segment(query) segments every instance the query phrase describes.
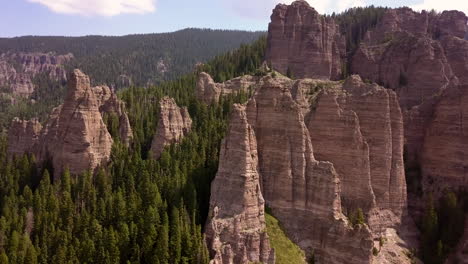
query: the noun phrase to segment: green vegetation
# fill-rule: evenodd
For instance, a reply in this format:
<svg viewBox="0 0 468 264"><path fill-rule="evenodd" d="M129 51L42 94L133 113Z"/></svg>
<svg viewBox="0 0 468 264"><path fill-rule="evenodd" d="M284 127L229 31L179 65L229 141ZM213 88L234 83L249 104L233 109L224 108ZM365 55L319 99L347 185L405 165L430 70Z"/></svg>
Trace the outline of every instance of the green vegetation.
<svg viewBox="0 0 468 264"><path fill-rule="evenodd" d="M173 80L193 71L197 63L203 63L218 55L237 48L242 44L250 44L262 36L265 32L253 32L226 30L194 29L186 29L175 32L155 34L140 34L117 37L111 36L59 37L42 37L30 36L7 39L0 37L0 53L11 52L54 52L58 54L72 53L75 57L67 68L79 68L89 75L94 84L105 84L121 87L120 75L129 76L135 86L145 86L149 84L158 84L164 81ZM161 71L164 66L168 69L165 73Z"/></svg>
<svg viewBox="0 0 468 264"><path fill-rule="evenodd" d="M288 238L282 229L277 219L270 214L266 213L265 216L266 218L267 230L270 240L271 247L275 249L276 259L276 264L286 264L295 263L299 264L301 263L305 263L305 255L303 251L295 244Z"/></svg>
<svg viewBox="0 0 468 264"><path fill-rule="evenodd" d="M429 264L436 264L443 263L448 254L455 248L463 232L464 224L464 212L468 197L463 191L457 194L448 190L443 197L436 204L431 195L429 195L425 212L421 224L420 222L421 237L422 235L420 252L423 262Z"/></svg>
<svg viewBox="0 0 468 264"><path fill-rule="evenodd" d="M88 172L78 175L70 175L66 170L60 180L54 182L50 162L41 167L36 166L35 158L27 155L11 160L6 153L6 137L0 137L0 185L0 263L160 263L208 263L208 252L202 237L202 231L208 212L210 184L217 170L220 144L227 127L227 120L233 103L246 101L248 95L241 93L223 98L216 104L208 106L195 99L196 72L173 81L146 88L134 87L120 91L119 96L125 101L134 134L133 144L129 149L115 140L112 151L111 162L94 175ZM157 161L146 158L157 125L158 101L165 95L175 98L179 105L187 106L193 119L192 132L179 144L168 147ZM223 62L218 58L204 67L210 68L212 74L228 76L238 72L245 64L237 59L244 54L255 54L251 60L254 65L260 65L263 55L264 39L250 46L246 46L225 56ZM112 134L117 134L116 117L110 115L103 117ZM26 106L25 112L31 110Z"/></svg>
<svg viewBox="0 0 468 264"><path fill-rule="evenodd" d="M348 217L349 220L351 225L354 227L358 225L364 225L366 222L364 214L361 208L359 208L356 210L351 211L351 212Z"/></svg>

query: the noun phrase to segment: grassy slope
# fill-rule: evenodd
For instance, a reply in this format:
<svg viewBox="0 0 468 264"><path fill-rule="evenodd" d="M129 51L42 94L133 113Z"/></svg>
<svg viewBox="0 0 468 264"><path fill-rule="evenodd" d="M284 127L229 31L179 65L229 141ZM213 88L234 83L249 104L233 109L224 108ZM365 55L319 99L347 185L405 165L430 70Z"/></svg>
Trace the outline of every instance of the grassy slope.
<svg viewBox="0 0 468 264"><path fill-rule="evenodd" d="M305 256L303 251L295 244L289 239L281 228L278 220L269 214L265 214L266 218L267 230L270 240L271 246L275 249L276 259L276 264L296 264L305 263Z"/></svg>

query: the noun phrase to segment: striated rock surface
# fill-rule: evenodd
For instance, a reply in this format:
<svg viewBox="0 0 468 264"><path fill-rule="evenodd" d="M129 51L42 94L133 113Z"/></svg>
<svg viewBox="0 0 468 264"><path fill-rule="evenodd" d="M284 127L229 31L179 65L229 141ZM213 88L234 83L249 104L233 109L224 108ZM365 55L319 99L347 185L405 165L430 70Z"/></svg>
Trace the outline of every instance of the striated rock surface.
<svg viewBox="0 0 468 264"><path fill-rule="evenodd" d="M262 190L266 202L283 225L291 239L309 253L313 248L316 255L316 260L321 263L369 263L371 259L372 237L368 228L364 226L354 229L350 226L347 219L341 212L341 189L339 177L331 163L319 161L315 159L308 129L305 124L301 109L292 97L290 88L282 86L281 83L269 77L265 77L264 84L257 89L255 95L248 103L247 114L249 122L254 129L257 139L259 158L259 168Z"/></svg>
<svg viewBox="0 0 468 264"><path fill-rule="evenodd" d="M70 76L68 83L68 92L65 100L55 121L54 119L56 129L51 129L46 135L47 153L51 156L54 168L54 178L61 174L62 170L68 167L72 174L78 174L88 170L93 171L95 168L104 163L109 159L113 141L110 135L99 111L99 102L90 85L89 77L78 70L74 70Z"/></svg>
<svg viewBox="0 0 468 264"><path fill-rule="evenodd" d="M107 86L103 85L104 86L97 86L92 88L98 102L99 106L99 110L103 116L108 115L107 117L114 115L117 117L119 124L119 138L125 145L129 145L133 137L133 132L131 128L128 116L125 110L125 103L119 99L118 99L116 94Z"/></svg>
<svg viewBox="0 0 468 264"><path fill-rule="evenodd" d="M346 56L345 43L345 38L341 35L339 27L333 19L324 17L319 14L305 1L296 1L289 5L278 4L272 14L268 32L268 44L266 54L266 59L271 65L273 69L285 74L289 71L296 77L302 78L306 77L322 79L330 79L335 80L340 78L342 74L342 65L345 54Z"/></svg>
<svg viewBox="0 0 468 264"><path fill-rule="evenodd" d="M4 53L0 55L0 87L5 87L10 92L16 95L25 96L30 96L34 90L34 85L31 80L38 74L43 73L47 74L52 80L66 81L66 72L64 65L73 58L73 54L59 55L51 53Z"/></svg>
<svg viewBox="0 0 468 264"><path fill-rule="evenodd" d="M160 105L160 111L158 125L155 135L152 142L151 151L153 159L158 159L166 146L171 144L180 142L183 138L185 136L191 131L192 121L186 107L180 108L176 103L174 99L167 97L163 97L159 103Z"/></svg>
<svg viewBox="0 0 468 264"><path fill-rule="evenodd" d="M274 252L270 247L266 227L264 213L264 201L260 187L260 178L257 170L258 166L257 147L256 139L252 127L248 124L245 106L241 105L234 105L227 134L222 143L218 171L211 188L210 209L210 218L206 226L206 236L213 259L211 263L219 264L250 263L255 262L274 263Z"/></svg>
<svg viewBox="0 0 468 264"><path fill-rule="evenodd" d="M370 214L369 224L374 229L379 230L379 226L385 228L399 224L402 214L406 207L406 186L403 159L403 120L396 96L394 92L373 84L366 84L357 76L351 76L341 85L322 90L318 97L315 108L308 119L308 126L314 148L314 154L320 160L326 160L332 162L338 173L342 182L342 198L343 208L350 212L359 208ZM379 210L378 214L387 215L378 219L372 219L373 214L372 210Z"/></svg>
<svg viewBox="0 0 468 264"><path fill-rule="evenodd" d="M58 107L54 108L43 128L37 120L27 121L21 121L15 119L9 132L9 153L18 154L30 152L37 156L39 164L50 159L54 169L54 178L58 179L64 169L68 167L72 174L79 174L88 170L92 171L99 166L106 163L109 159L113 140L103 120L102 113L114 113L127 121L124 125L129 133L121 133L127 136L127 140L131 139L131 129L126 116L123 103L106 87L91 87L89 78L79 70L74 70L70 76L68 83L68 91L64 103Z"/></svg>
<svg viewBox="0 0 468 264"><path fill-rule="evenodd" d="M25 153L33 153L38 144L40 133L42 129L42 125L38 121L37 119L33 119L28 121L15 118L12 122L8 131L8 146L7 150L10 155L15 156L19 156Z"/></svg>

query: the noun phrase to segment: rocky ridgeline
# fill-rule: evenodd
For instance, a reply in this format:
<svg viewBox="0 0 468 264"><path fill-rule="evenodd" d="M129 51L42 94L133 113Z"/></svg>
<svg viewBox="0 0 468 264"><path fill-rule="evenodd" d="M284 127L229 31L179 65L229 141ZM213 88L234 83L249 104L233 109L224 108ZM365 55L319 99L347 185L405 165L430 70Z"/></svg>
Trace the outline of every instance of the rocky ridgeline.
<svg viewBox="0 0 468 264"><path fill-rule="evenodd" d="M466 145L468 141L467 135L464 131L464 109L468 79L468 41L464 38L467 34L467 23L468 19L464 13L458 11L430 12L416 12L408 8L388 9L375 27L367 31L356 49L347 56L344 52L346 48L343 35L338 28L338 22L329 17L320 16L306 1L297 1L289 5L279 5L274 9L269 28L268 38L267 59L274 69L284 74L289 70L297 77L321 78L334 80L341 78L341 66L351 65L351 72L358 74L363 78L377 83L396 92L403 114L404 122L406 165L411 171L408 177L418 177L412 171L421 171L424 191L438 192L446 188L457 189L468 186L468 180L464 170L467 165Z"/></svg>
<svg viewBox="0 0 468 264"><path fill-rule="evenodd" d="M66 81L66 72L64 65L74 58L72 54L60 55L56 55L52 53L4 53L0 55L0 87L7 88L8 92L17 95L28 97L33 93L35 88L32 80L37 74L46 73L53 80L62 81Z"/></svg>
<svg viewBox="0 0 468 264"><path fill-rule="evenodd" d="M178 106L173 98L167 97L163 97L158 104L160 105L159 112L159 119L157 129L152 141L151 150L152 158L157 159L159 158L165 147L171 144L178 143L191 131L192 121L186 107L182 108Z"/></svg>
<svg viewBox="0 0 468 264"><path fill-rule="evenodd" d="M239 131L233 123L239 122L236 112L233 116L226 140L236 133L240 145L253 144L246 141L256 142L255 151L258 155L258 172L260 179L261 192L249 200L263 198L286 230L291 239L307 252L314 250L316 260L320 263L372 263L374 240L389 234L395 234L406 212L406 186L403 162L403 119L395 92L373 84L366 84L357 76L351 76L344 82L305 79L293 80L279 75L274 78L270 76L259 78L256 84L251 85L256 91L245 107L248 125L252 127L254 140L244 134L239 136ZM212 184L211 206L218 209L234 208L236 199L232 198L230 203L218 201L217 193L238 193L247 192L243 184L228 184L217 178L226 177L222 171L241 172L247 168L238 168L246 164L240 153L231 150L231 154L221 153L222 166ZM403 253L406 243L401 241L399 245L388 249L390 258L399 263L410 262ZM348 216L355 215L360 208L363 212L366 220L366 225L353 224ZM229 221L230 211L212 218L219 222ZM240 218L238 232L248 229ZM220 235L221 243L233 245L232 236L225 242ZM248 248L237 252L230 246L230 252L243 255ZM253 255L258 255L258 248L250 248ZM211 246L216 253L220 246ZM253 78L244 75L243 79ZM235 109L244 109L240 105Z"/></svg>
<svg viewBox="0 0 468 264"><path fill-rule="evenodd" d="M20 155L26 152L34 154L39 163L51 159L54 170L54 178L59 177L65 168L69 168L70 172L74 174L82 173L88 170L92 171L99 166L106 163L109 159L113 140L103 120L102 113L116 114L121 121L119 128L122 142L129 143L132 137L132 133L123 104L107 86L91 87L89 78L79 70L74 70L69 78L67 95L63 104L53 110L43 128L36 120L26 121L14 119L8 134L8 150L11 155Z"/></svg>

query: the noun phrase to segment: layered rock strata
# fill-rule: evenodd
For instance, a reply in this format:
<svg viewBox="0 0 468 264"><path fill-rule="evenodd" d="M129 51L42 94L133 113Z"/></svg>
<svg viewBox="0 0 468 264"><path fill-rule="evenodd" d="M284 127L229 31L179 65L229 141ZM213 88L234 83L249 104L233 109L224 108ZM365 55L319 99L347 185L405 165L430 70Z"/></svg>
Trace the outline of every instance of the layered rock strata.
<svg viewBox="0 0 468 264"><path fill-rule="evenodd" d="M72 72L68 81L68 90L66 98L55 121L55 129L51 129L44 137L46 155L52 158L54 170L54 177L58 177L65 168L68 168L72 174L78 174L88 170L93 171L95 168L104 163L109 159L113 140L110 135L99 111L99 102L90 85L89 77L78 70Z"/></svg>
<svg viewBox="0 0 468 264"><path fill-rule="evenodd" d="M371 252L374 245L372 240L387 234L395 234L406 209L406 186L403 162L403 119L395 93L374 84L366 84L357 76L352 76L343 83L310 79L291 80L280 76L274 78L266 76L254 84L255 92L247 105L248 122L255 131L258 155L258 170L260 177L261 194L292 240L307 252L314 250L317 263L370 263L374 260ZM358 208L363 209L367 225L357 225L351 224L342 210L348 215L355 214ZM390 257L395 252L409 246L399 242L384 248ZM223 185L212 183L213 192L228 192ZM399 262L404 256L396 253L394 260ZM238 164L236 156L231 156L233 164ZM402 240L396 236L395 241Z"/></svg>
<svg viewBox="0 0 468 264"><path fill-rule="evenodd" d="M300 78L305 78L330 79L335 80L340 78L342 74L342 64L346 55L345 42L345 38L341 35L339 26L333 19L322 16L305 1L296 1L289 5L278 4L273 12L269 26L268 33L268 41L266 53L266 58L273 69L285 74L288 72L294 76Z"/></svg>
<svg viewBox="0 0 468 264"><path fill-rule="evenodd" d="M48 75L53 80L62 81L66 81L66 72L64 65L73 58L73 54L60 55L56 55L52 53L5 53L0 55L0 87L8 88L8 91L16 95L25 96L30 96L33 92L35 87L32 80L37 74L44 73Z"/></svg>
<svg viewBox="0 0 468 264"><path fill-rule="evenodd" d="M176 104L175 100L169 97L163 97L159 103L160 107L159 112L159 120L155 135L152 142L151 151L153 159L158 159L166 146L171 144L178 143L191 131L192 121L186 107L181 108Z"/></svg>
<svg viewBox="0 0 468 264"><path fill-rule="evenodd" d="M234 105L231 115L229 128L226 136L222 143L218 172L213 182L210 203L210 218L206 226L206 236L213 259L210 263L219 264L250 263L255 262L274 263L274 252L270 247L268 236L266 230L264 211L264 201L260 187L260 178L257 170L258 166L257 145L253 129L248 123L246 113L246 107L242 105Z"/></svg>
<svg viewBox="0 0 468 264"><path fill-rule="evenodd" d="M132 131L125 110L125 106L107 86L91 87L89 78L79 70L74 70L71 74L68 81L68 91L64 103L58 107L54 108L43 128L37 121L25 121L13 120L9 133L8 150L10 154L19 155L26 152L30 152L36 156L39 163L50 160L54 169L54 177L58 178L66 167L73 174L79 174L88 170L93 171L98 167L106 163L109 159L113 140L103 119L103 115L117 115L119 122L119 136L123 143L129 144L132 137Z"/></svg>
<svg viewBox="0 0 468 264"><path fill-rule="evenodd" d="M351 76L341 85L324 89L319 93L317 101L307 121L316 157L320 160L332 161L342 181L342 196L343 207L349 212L360 208L370 215L370 224L373 229L378 226L389 227L399 223L406 205L406 186L403 159L403 120L396 96L394 92L374 84L366 84L357 76ZM384 218L371 219L376 210L381 214L388 215ZM385 218L387 223L381 223Z"/></svg>

